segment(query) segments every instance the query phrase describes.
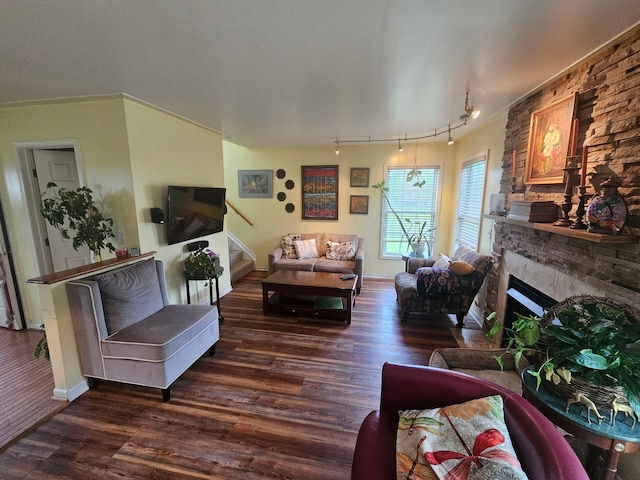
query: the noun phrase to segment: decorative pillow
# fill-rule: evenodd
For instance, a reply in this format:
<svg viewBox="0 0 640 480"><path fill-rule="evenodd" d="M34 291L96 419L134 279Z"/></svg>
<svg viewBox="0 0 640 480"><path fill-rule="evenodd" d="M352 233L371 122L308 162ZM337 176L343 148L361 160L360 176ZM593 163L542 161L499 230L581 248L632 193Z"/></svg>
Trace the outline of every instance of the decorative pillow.
<svg viewBox="0 0 640 480"><path fill-rule="evenodd" d="M448 268L450 263L450 259L448 256L441 253L436 260L432 267L437 268L444 269Z"/></svg>
<svg viewBox="0 0 640 480"><path fill-rule="evenodd" d="M301 236L300 234L288 234L283 236L281 240L282 258L291 259L296 259L297 257L295 248L294 241L300 240Z"/></svg>
<svg viewBox="0 0 640 480"><path fill-rule="evenodd" d="M431 298L435 298L449 294L454 293L460 285L460 283L455 274L448 269L442 269L434 267L422 267L422 271L417 280L417 291L420 296Z"/></svg>
<svg viewBox="0 0 640 480"><path fill-rule="evenodd" d="M473 400L460 404L425 410L407 410L399 412L400 418L397 431L396 450L397 479L407 479L404 465L410 460L415 472L426 470L429 465L438 477L425 476L424 478L493 480L502 479L526 480L527 476L522 470L514 450L504 418L502 396L497 395Z"/></svg>
<svg viewBox="0 0 640 480"><path fill-rule="evenodd" d="M318 255L315 238L305 240L294 240L295 249L297 254L297 258L301 259L316 258L318 257Z"/></svg>
<svg viewBox="0 0 640 480"><path fill-rule="evenodd" d="M326 241L326 259L333 260L352 261L355 259L356 249L356 242L351 241L345 242L338 242Z"/></svg>
<svg viewBox="0 0 640 480"><path fill-rule="evenodd" d="M151 315L164 307L154 258L136 263L131 266L122 268L92 277L99 285L108 334L113 334Z"/></svg>
<svg viewBox="0 0 640 480"><path fill-rule="evenodd" d="M467 275L475 271L474 267L468 263L464 261L451 261L449 268L454 274L459 275Z"/></svg>

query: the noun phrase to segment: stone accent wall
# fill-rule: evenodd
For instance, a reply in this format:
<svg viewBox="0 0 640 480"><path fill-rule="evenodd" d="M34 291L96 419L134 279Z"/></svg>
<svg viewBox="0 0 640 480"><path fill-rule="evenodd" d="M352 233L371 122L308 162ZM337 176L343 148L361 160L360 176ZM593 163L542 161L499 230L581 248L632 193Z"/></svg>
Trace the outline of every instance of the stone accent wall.
<svg viewBox="0 0 640 480"><path fill-rule="evenodd" d="M619 191L626 201L630 212L625 229L629 233L640 236L640 28L639 26L558 76L540 89L513 106L509 111L505 138L501 192L508 193L511 186L512 150L517 150L517 175L520 184L525 175L529 126L532 112L572 93L577 93L577 117L580 123L576 154L580 155L583 144L589 147L587 174L587 193L592 195L599 191L600 184L611 175L621 183ZM496 310L502 258L505 250L513 252L594 286L602 294L636 306L640 306L640 244L625 244L595 243L501 222L495 222L495 239L493 247L494 267L487 278L487 313ZM562 204L564 185L526 185L525 196L526 200L554 200L558 205ZM578 199L574 196L574 210Z"/></svg>

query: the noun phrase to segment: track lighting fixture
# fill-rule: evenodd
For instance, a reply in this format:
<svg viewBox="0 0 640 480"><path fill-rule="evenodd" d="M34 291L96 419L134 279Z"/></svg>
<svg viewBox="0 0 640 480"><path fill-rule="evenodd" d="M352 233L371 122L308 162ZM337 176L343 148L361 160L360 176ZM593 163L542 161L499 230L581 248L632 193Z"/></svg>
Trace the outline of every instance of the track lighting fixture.
<svg viewBox="0 0 640 480"><path fill-rule="evenodd" d="M467 125L469 120L478 118L480 111L469 105L469 92L466 92L464 109L465 113L460 116L460 121L453 124L449 124L447 128L443 127L435 129L432 133L414 136L409 136L405 134L403 140L399 137L393 138L388 138L372 139L369 135L368 139L344 139L340 141L343 143L367 143L382 142L386 143L398 141L398 151L403 151L401 140L405 142L415 140L419 140L436 137L441 134L448 133L448 145L453 145L454 141L451 135L452 131ZM336 137L335 143L336 145L335 154L339 155L339 146L340 140Z"/></svg>
<svg viewBox="0 0 640 480"><path fill-rule="evenodd" d="M474 109L474 107L469 105L469 101L468 100L469 96L469 92L466 93L465 104L465 111L468 116L472 119L477 119L481 111Z"/></svg>

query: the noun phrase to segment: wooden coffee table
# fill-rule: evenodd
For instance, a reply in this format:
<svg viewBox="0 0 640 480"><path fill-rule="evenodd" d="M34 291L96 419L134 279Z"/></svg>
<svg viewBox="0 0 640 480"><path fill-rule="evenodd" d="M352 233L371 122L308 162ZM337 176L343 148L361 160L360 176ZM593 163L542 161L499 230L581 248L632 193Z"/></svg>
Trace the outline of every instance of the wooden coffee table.
<svg viewBox="0 0 640 480"><path fill-rule="evenodd" d="M318 272L279 270L262 281L263 299L263 311L265 315L276 313L339 319L351 323L352 308L355 302L355 293L358 276L348 280L340 280L343 274ZM274 292L270 296L269 292Z"/></svg>

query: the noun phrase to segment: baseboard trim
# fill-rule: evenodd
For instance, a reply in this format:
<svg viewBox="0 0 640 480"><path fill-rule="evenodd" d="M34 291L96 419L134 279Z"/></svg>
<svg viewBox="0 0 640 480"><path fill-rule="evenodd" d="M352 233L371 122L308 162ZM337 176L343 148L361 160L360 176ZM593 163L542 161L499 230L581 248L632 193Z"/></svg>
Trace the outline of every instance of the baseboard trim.
<svg viewBox="0 0 640 480"><path fill-rule="evenodd" d="M67 401L71 402L79 397L84 393L89 390L86 380L82 380L81 382L69 389L53 388L53 400Z"/></svg>

